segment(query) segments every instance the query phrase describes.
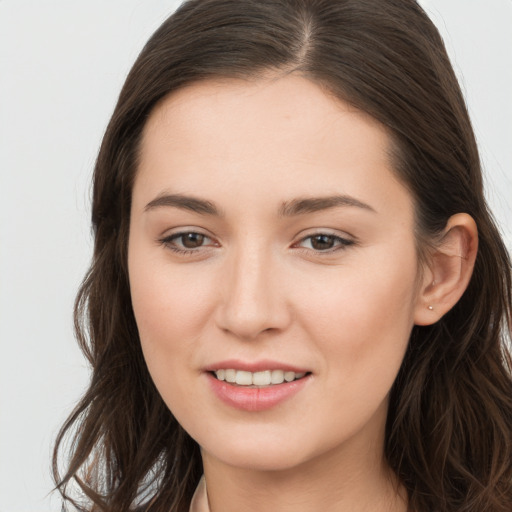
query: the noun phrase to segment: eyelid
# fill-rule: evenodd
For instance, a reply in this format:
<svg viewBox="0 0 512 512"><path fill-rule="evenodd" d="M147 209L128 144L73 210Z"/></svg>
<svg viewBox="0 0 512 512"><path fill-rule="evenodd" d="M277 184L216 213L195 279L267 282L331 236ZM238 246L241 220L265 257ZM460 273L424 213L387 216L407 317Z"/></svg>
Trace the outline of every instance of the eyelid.
<svg viewBox="0 0 512 512"><path fill-rule="evenodd" d="M168 232L157 239L158 243L178 254L191 255L196 254L212 247L218 247L219 245L213 236L205 232L205 230L195 227L179 227L176 231ZM203 236L203 237L210 242L193 248L188 248L174 242L187 234L194 234Z"/></svg>
<svg viewBox="0 0 512 512"><path fill-rule="evenodd" d="M357 240L351 235L345 232L341 233L335 230L327 228L319 228L317 229L304 231L295 236L296 241L292 243L291 247L297 249L320 255L330 254L356 244ZM191 255L196 254L220 245L214 237L201 228L191 227L174 228L177 230L169 232L157 239L158 243L178 254ZM326 249L316 249L313 247L305 247L301 245L306 241L321 236L332 238L334 241L334 246ZM174 242L180 238L190 234L195 234L204 237L206 242L196 247L187 248L182 244Z"/></svg>
<svg viewBox="0 0 512 512"><path fill-rule="evenodd" d="M351 246L357 244L357 239L353 236L345 232L341 233L331 229L326 228L324 229L320 228L307 232L303 232L297 235L298 240L292 244L293 248L301 249L318 254L327 254L342 250ZM311 248L301 247L301 244L307 240L320 236L325 236L333 238L338 242L334 247L323 250Z"/></svg>

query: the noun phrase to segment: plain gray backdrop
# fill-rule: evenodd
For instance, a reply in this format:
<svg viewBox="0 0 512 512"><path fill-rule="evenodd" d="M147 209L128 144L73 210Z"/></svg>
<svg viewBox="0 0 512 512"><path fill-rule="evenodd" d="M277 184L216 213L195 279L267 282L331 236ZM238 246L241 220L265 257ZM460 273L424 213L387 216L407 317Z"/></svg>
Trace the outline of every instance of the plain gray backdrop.
<svg viewBox="0 0 512 512"><path fill-rule="evenodd" d="M72 329L72 307L75 293L88 264L92 248L89 224L90 177L98 146L125 76L145 41L179 2L170 0L0 0L0 512L60 511L59 499L47 496L52 486L49 469L51 446L56 432L86 386L89 371L74 341ZM512 0L425 0L421 1L443 34L470 108L486 174L487 195L511 249L512 238Z"/></svg>

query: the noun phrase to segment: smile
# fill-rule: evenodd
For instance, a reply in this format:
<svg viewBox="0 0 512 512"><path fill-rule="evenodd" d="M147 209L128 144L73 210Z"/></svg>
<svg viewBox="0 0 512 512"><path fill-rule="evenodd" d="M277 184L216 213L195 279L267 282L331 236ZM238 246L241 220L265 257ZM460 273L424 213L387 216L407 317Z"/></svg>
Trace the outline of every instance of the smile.
<svg viewBox="0 0 512 512"><path fill-rule="evenodd" d="M297 373L292 371L287 371L280 369L270 370L266 370L254 372L232 369L220 369L212 372L219 381L225 381L231 384L235 384L239 386L267 386L278 385L287 382L292 382L305 376L306 372Z"/></svg>
<svg viewBox="0 0 512 512"><path fill-rule="evenodd" d="M292 398L311 383L313 376L311 372L295 371L289 369L261 369L258 364L258 371L238 370L231 368L218 369L210 368L205 374L211 390L226 405L243 411L254 412L269 410Z"/></svg>

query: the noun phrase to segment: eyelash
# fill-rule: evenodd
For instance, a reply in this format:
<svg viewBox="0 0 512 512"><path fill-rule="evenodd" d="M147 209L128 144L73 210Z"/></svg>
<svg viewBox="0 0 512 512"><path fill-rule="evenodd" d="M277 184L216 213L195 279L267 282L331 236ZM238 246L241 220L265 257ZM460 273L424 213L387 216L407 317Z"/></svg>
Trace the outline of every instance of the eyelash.
<svg viewBox="0 0 512 512"><path fill-rule="evenodd" d="M192 255L205 246L203 245L193 248L183 248L176 245L176 240L181 239L183 244L183 238L188 235L196 235L202 237L206 240L212 240L210 237L200 232L194 231L182 231L184 232L175 233L171 235L165 237L159 240L162 245L176 253L182 255Z"/></svg>
<svg viewBox="0 0 512 512"><path fill-rule="evenodd" d="M326 232L318 232L305 236L291 246L295 248L307 251L312 251L316 254L320 255L325 254L331 254L338 251L343 250L357 243L353 240L348 239ZM215 243L211 244L212 240L210 237L203 233L195 231L183 231L165 237L159 240L162 245L180 255L190 256L196 253L201 249L212 245L216 245ZM176 241L181 239L183 245L183 238L188 235L194 235L199 237L203 237L203 241L210 241L209 245L202 245L192 248L186 248L176 245ZM311 246L313 239L323 238L328 239L328 241L334 245L325 249L316 249L313 247L305 247L301 245L309 240Z"/></svg>
<svg viewBox="0 0 512 512"><path fill-rule="evenodd" d="M347 239L331 233L325 232L318 232L304 237L300 240L293 246L300 248L313 251L319 254L329 254L337 251L346 249L346 248L355 244L354 240ZM310 240L310 244L315 237L316 239L323 238L327 238L334 246L323 250L319 249L315 249L312 247L300 247L305 241Z"/></svg>

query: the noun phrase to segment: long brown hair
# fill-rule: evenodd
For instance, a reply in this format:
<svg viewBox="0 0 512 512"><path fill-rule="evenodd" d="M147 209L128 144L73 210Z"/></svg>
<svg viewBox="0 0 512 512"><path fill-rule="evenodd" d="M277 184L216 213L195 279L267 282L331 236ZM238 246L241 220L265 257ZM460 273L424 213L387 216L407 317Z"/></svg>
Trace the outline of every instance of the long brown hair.
<svg viewBox="0 0 512 512"><path fill-rule="evenodd" d="M405 358L392 390L387 424L385 454L408 493L410 509L419 512L510 512L512 508L512 396L511 357L505 343L511 326L511 262L484 199L479 156L467 109L439 33L415 0L188 0L156 32L144 48L128 76L102 143L95 169L92 217L95 239L93 262L76 299L75 322L78 340L93 369L88 390L59 433L54 454L54 477L65 501L74 503L78 510L110 511L185 512L202 471L199 447L180 426L157 393L144 362L131 304L127 267L127 248L132 185L137 168L140 137L151 110L165 96L192 83L212 77L256 77L269 71L299 73L383 123L393 137L395 172L415 198L419 250L444 228L449 217L463 211L475 218L479 232L479 250L472 279L463 297L449 313L431 327L414 327ZM67 439L70 457L61 476L58 469L59 453Z"/></svg>

